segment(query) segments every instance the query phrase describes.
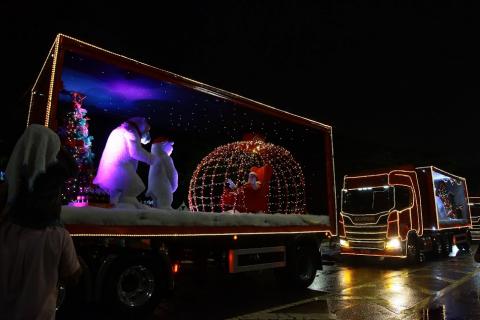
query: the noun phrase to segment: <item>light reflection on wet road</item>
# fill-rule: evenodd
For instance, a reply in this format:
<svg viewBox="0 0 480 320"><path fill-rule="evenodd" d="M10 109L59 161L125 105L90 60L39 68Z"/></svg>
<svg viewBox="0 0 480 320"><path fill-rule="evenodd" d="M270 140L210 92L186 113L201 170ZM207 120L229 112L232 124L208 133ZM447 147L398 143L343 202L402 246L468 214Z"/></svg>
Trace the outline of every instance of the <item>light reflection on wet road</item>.
<svg viewBox="0 0 480 320"><path fill-rule="evenodd" d="M480 319L480 265L474 262L470 254L442 260L432 261L413 267L395 267L396 262L388 261L368 262L351 264L341 263L335 266L327 266L318 275L315 281L310 288L320 293L319 295L289 304L235 317L231 319L366 319L370 320L383 319L433 320L442 319Z"/></svg>

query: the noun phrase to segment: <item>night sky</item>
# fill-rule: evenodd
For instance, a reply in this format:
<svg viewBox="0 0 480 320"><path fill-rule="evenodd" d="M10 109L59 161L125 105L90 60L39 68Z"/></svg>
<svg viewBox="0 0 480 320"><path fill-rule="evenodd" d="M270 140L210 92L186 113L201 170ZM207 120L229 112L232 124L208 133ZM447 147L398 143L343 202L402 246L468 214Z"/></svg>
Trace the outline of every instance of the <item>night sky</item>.
<svg viewBox="0 0 480 320"><path fill-rule="evenodd" d="M480 151L478 147L480 84L478 37L479 23L479 9L463 1L324 1L233 1L215 2L199 1L188 3L184 1L156 2L156 6L140 6L136 1L111 7L97 3L73 2L52 9L41 5L28 6L23 3L0 3L0 29L2 33L2 69L3 73L2 110L4 123L13 126L11 130L1 127L1 143L2 167L26 122L30 90L56 35L60 32L152 65L333 126L337 184L343 175L364 169L410 163L418 166L433 165L466 178L471 194L480 195Z"/></svg>

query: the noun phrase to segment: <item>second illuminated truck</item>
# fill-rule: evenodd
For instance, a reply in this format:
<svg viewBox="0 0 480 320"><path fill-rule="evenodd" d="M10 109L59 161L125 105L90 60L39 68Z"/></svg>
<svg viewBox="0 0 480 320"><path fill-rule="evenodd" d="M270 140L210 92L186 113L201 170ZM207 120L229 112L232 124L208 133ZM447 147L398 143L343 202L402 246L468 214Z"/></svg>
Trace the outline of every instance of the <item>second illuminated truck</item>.
<svg viewBox="0 0 480 320"><path fill-rule="evenodd" d="M339 218L339 235L342 255L382 256L404 258L412 262L422 261L426 253L436 256L448 256L455 244L459 249L468 249L470 240L471 218L468 202L466 179L451 174L432 166L428 167L405 167L388 170L371 171L365 174L345 177L341 197L342 206Z"/></svg>

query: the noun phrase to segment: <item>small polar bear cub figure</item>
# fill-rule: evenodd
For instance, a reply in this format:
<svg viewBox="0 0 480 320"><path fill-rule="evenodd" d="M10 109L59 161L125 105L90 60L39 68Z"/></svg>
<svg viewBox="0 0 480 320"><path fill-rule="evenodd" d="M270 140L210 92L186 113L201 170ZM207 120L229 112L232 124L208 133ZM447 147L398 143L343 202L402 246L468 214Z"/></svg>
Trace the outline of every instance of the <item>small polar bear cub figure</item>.
<svg viewBox="0 0 480 320"><path fill-rule="evenodd" d="M173 193L177 190L178 184L178 173L174 165L173 159L171 157L174 142L170 139L166 137L158 137L152 141L151 152L154 157L154 160L149 169L147 196L152 198L154 207L164 209L172 209Z"/></svg>

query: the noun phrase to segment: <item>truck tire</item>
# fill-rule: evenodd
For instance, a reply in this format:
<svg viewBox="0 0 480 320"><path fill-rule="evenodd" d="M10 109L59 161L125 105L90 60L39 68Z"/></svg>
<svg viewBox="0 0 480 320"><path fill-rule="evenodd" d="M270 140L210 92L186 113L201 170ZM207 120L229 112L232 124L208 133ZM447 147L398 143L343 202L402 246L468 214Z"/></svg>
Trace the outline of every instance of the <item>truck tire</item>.
<svg viewBox="0 0 480 320"><path fill-rule="evenodd" d="M435 258L439 258L443 256L443 251L441 238L439 237L435 237L433 238L432 239L432 256Z"/></svg>
<svg viewBox="0 0 480 320"><path fill-rule="evenodd" d="M452 250L451 241L451 237L448 235L444 235L441 240L442 250L442 256L445 257L449 257L450 254Z"/></svg>
<svg viewBox="0 0 480 320"><path fill-rule="evenodd" d="M282 283L294 288L301 289L308 288L313 282L316 276L317 268L318 270L319 253L315 246L298 244L287 253L287 266L284 268L276 270L276 275Z"/></svg>
<svg viewBox="0 0 480 320"><path fill-rule="evenodd" d="M423 260L423 256L421 252L417 235L413 233L409 233L406 245L407 246L406 250L407 260L408 264L417 264L422 262Z"/></svg>
<svg viewBox="0 0 480 320"><path fill-rule="evenodd" d="M162 298L165 297L169 287L169 282L171 278L171 269L160 260L152 257L138 257L136 258L121 258L114 263L108 273L103 292L102 300L105 306L118 315L125 318L141 318L153 313Z"/></svg>
<svg viewBox="0 0 480 320"><path fill-rule="evenodd" d="M470 231L466 231L465 234L465 241L461 243L458 244L458 248L461 252L466 253L470 253L471 244L472 240Z"/></svg>

